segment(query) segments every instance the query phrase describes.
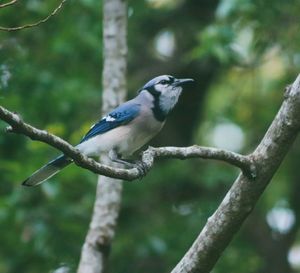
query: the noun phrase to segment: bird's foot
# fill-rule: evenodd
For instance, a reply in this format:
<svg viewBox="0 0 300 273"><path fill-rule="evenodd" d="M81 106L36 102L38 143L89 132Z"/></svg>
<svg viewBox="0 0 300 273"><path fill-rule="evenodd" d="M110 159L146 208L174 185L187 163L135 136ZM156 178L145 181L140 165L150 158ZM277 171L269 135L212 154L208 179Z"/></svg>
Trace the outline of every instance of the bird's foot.
<svg viewBox="0 0 300 273"><path fill-rule="evenodd" d="M122 160L122 164L123 164L128 168L132 168L130 169L136 168L138 170L140 179L142 179L147 173L149 169L146 163L145 164L142 160L132 161Z"/></svg>
<svg viewBox="0 0 300 273"><path fill-rule="evenodd" d="M111 150L109 154L110 159L114 162L123 164L124 165L128 168L135 168L138 170L140 179L144 177L149 170L149 168L146 163L145 164L142 160L134 161L126 159L127 160L122 159L117 153L116 151L112 150Z"/></svg>
<svg viewBox="0 0 300 273"><path fill-rule="evenodd" d="M135 168L137 168L139 172L139 176L141 180L147 173L149 169L147 165L147 164L142 161L136 161L135 164Z"/></svg>

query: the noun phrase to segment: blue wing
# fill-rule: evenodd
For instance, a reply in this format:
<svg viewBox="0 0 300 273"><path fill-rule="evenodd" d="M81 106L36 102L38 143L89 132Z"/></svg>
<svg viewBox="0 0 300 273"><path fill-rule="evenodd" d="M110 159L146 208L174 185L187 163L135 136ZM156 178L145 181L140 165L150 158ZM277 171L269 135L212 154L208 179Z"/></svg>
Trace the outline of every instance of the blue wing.
<svg viewBox="0 0 300 273"><path fill-rule="evenodd" d="M134 119L138 114L140 110L140 104L129 102L128 102L121 105L111 112L97 123L93 126L91 128L83 138L80 143L81 143L97 135L102 134L108 131L117 127L128 123Z"/></svg>

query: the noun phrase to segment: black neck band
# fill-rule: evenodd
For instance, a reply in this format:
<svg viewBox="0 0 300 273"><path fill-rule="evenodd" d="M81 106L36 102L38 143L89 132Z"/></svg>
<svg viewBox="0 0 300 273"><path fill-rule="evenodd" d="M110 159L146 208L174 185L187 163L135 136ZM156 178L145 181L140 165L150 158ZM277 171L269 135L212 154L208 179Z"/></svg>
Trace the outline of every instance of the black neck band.
<svg viewBox="0 0 300 273"><path fill-rule="evenodd" d="M153 114L156 119L161 122L165 121L167 115L161 108L159 102L161 93L157 91L152 87L152 88L145 89L153 96L154 100L154 107L152 109Z"/></svg>

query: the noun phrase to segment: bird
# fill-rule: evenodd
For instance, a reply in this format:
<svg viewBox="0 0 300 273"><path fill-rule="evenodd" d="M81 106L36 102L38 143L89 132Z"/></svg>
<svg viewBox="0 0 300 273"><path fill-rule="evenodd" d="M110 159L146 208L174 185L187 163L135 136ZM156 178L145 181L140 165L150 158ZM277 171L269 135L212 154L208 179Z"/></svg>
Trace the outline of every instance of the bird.
<svg viewBox="0 0 300 273"><path fill-rule="evenodd" d="M152 139L156 135L157 135L164 125L167 117L177 103L185 84L195 81L189 78L183 79L178 79L170 75L162 75L154 78L147 82L143 87L139 89L136 97L122 104L107 114L96 123L90 129L75 148L88 157L93 157L98 156L103 152L108 154L109 159L113 162L120 163L128 167L137 167L140 171L141 165L137 162L132 162L128 160L136 151L140 149ZM39 169L23 182L22 185L27 186L36 186L47 180L73 162L72 159L62 154Z"/></svg>

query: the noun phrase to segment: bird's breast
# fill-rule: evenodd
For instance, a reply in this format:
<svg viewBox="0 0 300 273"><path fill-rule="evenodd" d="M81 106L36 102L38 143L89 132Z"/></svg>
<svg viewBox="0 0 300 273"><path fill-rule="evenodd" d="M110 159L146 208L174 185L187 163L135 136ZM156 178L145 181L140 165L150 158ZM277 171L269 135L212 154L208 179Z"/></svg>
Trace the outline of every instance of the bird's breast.
<svg viewBox="0 0 300 273"><path fill-rule="evenodd" d="M127 125L130 131L128 138L120 142L119 148L119 152L124 156L128 155L129 156L149 142L162 128L164 123L156 120L150 111L146 112L139 116Z"/></svg>

